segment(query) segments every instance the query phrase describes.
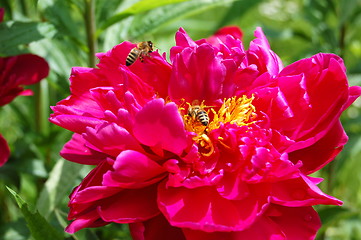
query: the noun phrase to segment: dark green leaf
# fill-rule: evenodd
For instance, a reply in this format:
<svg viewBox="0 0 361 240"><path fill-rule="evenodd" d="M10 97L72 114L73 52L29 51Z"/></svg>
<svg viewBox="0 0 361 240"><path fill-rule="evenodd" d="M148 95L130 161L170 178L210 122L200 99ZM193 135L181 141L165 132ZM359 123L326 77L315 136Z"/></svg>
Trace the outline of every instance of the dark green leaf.
<svg viewBox="0 0 361 240"><path fill-rule="evenodd" d="M203 1L195 0L185 2L181 3L170 6L165 6L154 10L150 12L143 16L139 16L139 19L135 22L130 30L128 35L130 39L136 39L143 35L156 30L158 28L177 19L182 18L211 9L212 8L226 6L226 5L239 0L201 0Z"/></svg>
<svg viewBox="0 0 361 240"><path fill-rule="evenodd" d="M144 12L160 7L166 5L178 3L188 1L186 0L143 0L136 3L130 7L123 11L117 14L110 18L105 22L102 25L98 31L98 35L99 34L104 30L110 26L130 16Z"/></svg>
<svg viewBox="0 0 361 240"><path fill-rule="evenodd" d="M27 44L44 38L51 38L56 32L55 28L51 24L47 23L27 22L17 22L9 21L7 22L0 23L0 54L9 55L11 54L11 51L15 51L19 45Z"/></svg>
<svg viewBox="0 0 361 240"><path fill-rule="evenodd" d="M57 231L45 220L43 216L40 215L38 211L33 212L29 210L28 205L17 193L8 187L7 188L8 190L12 195L15 199L27 223L27 225L31 233L33 238L36 240L59 240L63 239L63 238L62 234Z"/></svg>
<svg viewBox="0 0 361 240"><path fill-rule="evenodd" d="M39 211L43 216L47 218L51 212L55 209L64 197L69 195L71 190L76 184L76 179L78 178L80 170L85 166L67 161L63 159L59 159L54 167L51 172L47 181L44 186L43 190L41 191L40 196L37 203L37 207Z"/></svg>

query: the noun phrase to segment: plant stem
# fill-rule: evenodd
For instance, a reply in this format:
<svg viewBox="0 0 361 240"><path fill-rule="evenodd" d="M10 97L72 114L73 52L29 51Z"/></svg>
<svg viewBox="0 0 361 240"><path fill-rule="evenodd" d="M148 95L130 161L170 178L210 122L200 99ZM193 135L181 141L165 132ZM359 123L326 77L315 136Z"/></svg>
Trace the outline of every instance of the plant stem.
<svg viewBox="0 0 361 240"><path fill-rule="evenodd" d="M88 57L89 67L95 67L96 62L95 55L97 47L97 41L95 31L96 33L95 13L95 0L84 0L85 6L85 12L84 16L86 27L87 40L88 50L89 48Z"/></svg>

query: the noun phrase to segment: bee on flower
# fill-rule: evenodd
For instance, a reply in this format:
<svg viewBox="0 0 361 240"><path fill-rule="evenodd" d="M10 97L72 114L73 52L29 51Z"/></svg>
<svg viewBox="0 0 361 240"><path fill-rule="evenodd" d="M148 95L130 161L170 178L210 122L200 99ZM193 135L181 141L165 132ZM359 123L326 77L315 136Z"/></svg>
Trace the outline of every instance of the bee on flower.
<svg viewBox="0 0 361 240"><path fill-rule="evenodd" d="M182 28L175 34L176 45L170 49L170 63L156 51L149 53L150 60L130 68L124 66L129 53L138 46L129 42L123 42L108 52L97 55L100 61L97 68L73 68L71 76L71 95L54 106L50 121L75 133L61 151L61 155L69 161L96 166L71 194L69 204L70 210L68 218L72 221L66 229L70 234L87 227L98 227L111 223L128 223L133 239L179 239L183 240L208 239L313 239L322 223L312 206L319 204L342 205L341 201L325 194L317 187L320 179L309 176L334 159L346 142L347 137L339 120L340 115L361 93L361 87L349 87L342 59L336 55L320 53L284 67L281 60L270 48L268 41L261 28L256 28L255 37L246 51L241 40L242 32L237 28L232 27L221 31L208 39L193 41Z"/></svg>

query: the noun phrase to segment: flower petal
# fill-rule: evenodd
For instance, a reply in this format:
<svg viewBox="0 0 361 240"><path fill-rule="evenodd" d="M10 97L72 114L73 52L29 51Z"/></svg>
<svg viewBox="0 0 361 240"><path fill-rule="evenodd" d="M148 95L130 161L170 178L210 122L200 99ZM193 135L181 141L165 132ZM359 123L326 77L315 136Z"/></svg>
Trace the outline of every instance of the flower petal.
<svg viewBox="0 0 361 240"><path fill-rule="evenodd" d="M252 226L243 231L223 232L207 232L194 230L183 228L183 231L185 235L187 240L239 240L243 239L262 240L284 240L288 239L284 235L278 225L269 219L265 217L260 217Z"/></svg>
<svg viewBox="0 0 361 240"><path fill-rule="evenodd" d="M317 213L312 207L285 207L274 205L272 207L274 212L278 212L272 216L269 217L281 228L287 239L298 240L314 240L318 229L321 227L321 222Z"/></svg>
<svg viewBox="0 0 361 240"><path fill-rule="evenodd" d="M273 184L272 189L271 198L271 202L284 206L294 207L311 206L319 204L331 205L342 205L341 201L333 197L329 196L325 194L307 177L301 174L301 177L282 181Z"/></svg>
<svg viewBox="0 0 361 240"><path fill-rule="evenodd" d="M7 104L13 100L17 96L22 93L23 89L22 85L29 85L34 84L38 82L49 75L49 66L47 62L43 58L36 55L30 54L22 54L22 55L0 58L0 70L1 74L0 79L0 106Z"/></svg>
<svg viewBox="0 0 361 240"><path fill-rule="evenodd" d="M186 133L184 129L184 124L177 107L174 103L168 103L164 105L164 99L156 99L149 102L136 114L133 132L134 136L143 144L151 147L160 146L164 149L179 155L183 152L187 144Z"/></svg>
<svg viewBox="0 0 361 240"><path fill-rule="evenodd" d="M158 207L172 225L183 228L187 228L209 232L218 231L241 231L247 228L253 224L261 207L257 200L251 197L238 201L230 201L220 196L214 187L202 187L191 189L180 187L177 188L171 187L166 188L165 183L159 184L158 195Z"/></svg>
<svg viewBox="0 0 361 240"><path fill-rule="evenodd" d="M144 151L140 145L134 137L125 129L121 127L114 123L103 123L102 125L98 125L95 129L88 127L86 131L87 132L82 135L87 142L87 146L97 151L116 157L124 150L129 150Z"/></svg>
<svg viewBox="0 0 361 240"><path fill-rule="evenodd" d="M0 167L6 163L10 155L10 150L6 141L0 133Z"/></svg>
<svg viewBox="0 0 361 240"><path fill-rule="evenodd" d="M84 228L94 228L103 226L109 224L109 223L104 221L101 219L95 209L94 211L90 211L84 214L80 217L73 221L65 228L65 232L72 234Z"/></svg>
<svg viewBox="0 0 361 240"><path fill-rule="evenodd" d="M153 160L149 158L145 155L136 151L130 150L126 150L120 153L113 165L114 171L109 171L104 175L103 184L107 186L115 186L125 188L141 188L160 181L160 179L164 178L165 169Z"/></svg>
<svg viewBox="0 0 361 240"><path fill-rule="evenodd" d="M102 202L101 206L98 209L99 214L103 220L108 222L125 223L129 223L133 222L144 221L159 215L159 212L156 201L157 195L156 188L157 190L157 185L152 185L139 189L127 189L123 190L116 195Z"/></svg>
<svg viewBox="0 0 361 240"><path fill-rule="evenodd" d="M203 100L210 102L217 100L220 96L221 83L225 80L225 68L223 64L221 64L222 59L218 56L216 56L215 50L209 43L204 43L194 50L190 48L186 48L180 53L175 56L173 63L173 70L169 86L169 94L172 100L177 100L184 99L190 103L194 100L202 101Z"/></svg>
<svg viewBox="0 0 361 240"><path fill-rule="evenodd" d="M289 153L289 159L295 162L302 161L303 165L301 168L301 171L306 174L312 173L320 169L335 158L338 153L342 150L348 139L348 138L340 122L341 121L337 121L327 133L324 137L319 140L312 145L308 147L302 146L301 143L297 144L300 149Z"/></svg>
<svg viewBox="0 0 361 240"><path fill-rule="evenodd" d="M86 146L86 142L83 137L79 134L74 133L76 134L73 134L72 139L65 144L63 148L60 152L60 155L64 158L70 161L82 164L95 165L99 164L102 161L106 159L107 155L101 152L96 151Z"/></svg>
<svg viewBox="0 0 361 240"><path fill-rule="evenodd" d="M186 240L181 229L171 226L168 221L161 214L153 218L143 222L131 223L129 224L130 232L132 236L133 240L168 240L172 239L173 240Z"/></svg>

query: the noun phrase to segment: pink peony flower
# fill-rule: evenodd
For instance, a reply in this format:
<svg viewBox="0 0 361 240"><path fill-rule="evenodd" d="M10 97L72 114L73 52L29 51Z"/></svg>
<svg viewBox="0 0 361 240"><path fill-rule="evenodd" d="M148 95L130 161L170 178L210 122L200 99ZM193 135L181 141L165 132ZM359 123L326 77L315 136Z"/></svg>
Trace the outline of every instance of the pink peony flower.
<svg viewBox="0 0 361 240"><path fill-rule="evenodd" d="M24 54L20 55L0 58L0 106L10 103L16 96L21 95L32 95L32 90L23 90L23 85L29 85L34 84L38 82L47 76L49 72L49 67L46 61L42 58L36 55L30 54Z"/></svg>
<svg viewBox="0 0 361 240"><path fill-rule="evenodd" d="M10 150L6 141L2 136L0 133L0 167L6 163L10 155Z"/></svg>
<svg viewBox="0 0 361 240"><path fill-rule="evenodd" d="M75 133L62 150L60 155L69 161L96 166L73 192L70 197L68 219L73 220L66 229L70 234L87 227L97 227L112 223L129 223L133 239L185 239L189 240L216 239L313 239L321 223L312 206L319 204L342 205L341 201L322 192L317 186L321 179L308 176L334 159L348 139L339 121L340 114L361 94L361 87L349 87L342 58L332 54L319 54L296 62L284 68L280 59L271 49L261 29L256 28L255 37L246 51L241 40L231 35L211 40L193 41L182 28L176 34L176 45L170 51L170 63L156 51L145 57L143 62L137 61L129 67L124 66L128 53L137 45L127 42L121 43L108 52L97 55L100 61L97 68L74 67L71 74L71 95L54 106L50 121ZM190 116L195 105L204 110L199 118ZM205 124L201 123L208 115L209 121Z"/></svg>
<svg viewBox="0 0 361 240"><path fill-rule="evenodd" d="M0 57L0 106L10 103L16 96L21 95L31 95L33 91L29 90L24 90L22 86L27 85L35 84L48 75L49 71L49 67L46 61L42 58L36 55L30 54L22 54L22 55L7 57ZM0 134L0 167L6 163L10 155L10 151L6 141ZM4 14L4 8L0 8L0 22L4 21L3 20Z"/></svg>
<svg viewBox="0 0 361 240"><path fill-rule="evenodd" d="M42 58L36 55L30 54L24 54L15 56L7 57L0 57L0 106L10 103L16 96L21 95L31 95L32 91L23 89L22 85L29 85L34 84L38 82L47 76L49 72L49 67L46 61ZM6 141L0 134L0 167L6 163L10 155L10 151ZM1 18L1 8L0 10L0 20Z"/></svg>

